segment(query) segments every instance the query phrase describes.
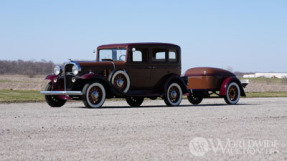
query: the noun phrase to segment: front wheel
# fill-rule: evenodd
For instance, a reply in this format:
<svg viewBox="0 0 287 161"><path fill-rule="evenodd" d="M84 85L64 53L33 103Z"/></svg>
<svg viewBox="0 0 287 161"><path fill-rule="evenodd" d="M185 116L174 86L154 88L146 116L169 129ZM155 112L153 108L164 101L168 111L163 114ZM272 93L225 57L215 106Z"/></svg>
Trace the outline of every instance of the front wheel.
<svg viewBox="0 0 287 161"><path fill-rule="evenodd" d="M66 102L66 100L60 99L56 96L52 95L45 95L45 99L48 105L52 107L59 107L63 106ZM50 91L52 90L52 86L50 82L49 85L48 83L45 89L45 91Z"/></svg>
<svg viewBox="0 0 287 161"><path fill-rule="evenodd" d="M194 105L197 105L201 103L203 99L203 97L195 93L190 93L187 97L190 103Z"/></svg>
<svg viewBox="0 0 287 161"><path fill-rule="evenodd" d="M144 99L144 97L126 97L126 100L128 104L132 107L138 107L143 103Z"/></svg>
<svg viewBox="0 0 287 161"><path fill-rule="evenodd" d="M225 94L224 99L227 104L231 104L232 105L237 104L238 100L239 102L240 96L240 90L239 85L235 82L231 82L228 86L226 92L226 96Z"/></svg>
<svg viewBox="0 0 287 161"><path fill-rule="evenodd" d="M97 82L93 82L95 83L87 84L85 85L83 89L83 94L82 99L85 106L89 108L97 108L101 107L104 103L106 98L106 92L104 87L101 83Z"/></svg>
<svg viewBox="0 0 287 161"><path fill-rule="evenodd" d="M182 97L182 90L179 84L175 82L176 83L171 83L168 87L163 98L164 98L164 100L167 106L177 106L181 103Z"/></svg>

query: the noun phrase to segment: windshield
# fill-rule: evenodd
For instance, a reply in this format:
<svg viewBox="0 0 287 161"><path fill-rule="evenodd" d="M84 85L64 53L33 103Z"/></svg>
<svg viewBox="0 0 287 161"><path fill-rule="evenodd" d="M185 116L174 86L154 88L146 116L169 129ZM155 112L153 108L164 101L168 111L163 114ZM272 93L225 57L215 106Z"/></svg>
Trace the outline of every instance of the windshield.
<svg viewBox="0 0 287 161"><path fill-rule="evenodd" d="M126 57L126 49L124 48L119 48L115 49L100 49L98 55L98 60L101 61L117 61L117 60L121 61L125 61Z"/></svg>

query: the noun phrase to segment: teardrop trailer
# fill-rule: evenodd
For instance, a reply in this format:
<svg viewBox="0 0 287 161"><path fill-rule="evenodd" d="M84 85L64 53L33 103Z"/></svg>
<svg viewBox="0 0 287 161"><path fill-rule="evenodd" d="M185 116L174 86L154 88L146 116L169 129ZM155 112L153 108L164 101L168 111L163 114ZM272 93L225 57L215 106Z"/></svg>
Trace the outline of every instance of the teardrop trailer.
<svg viewBox="0 0 287 161"><path fill-rule="evenodd" d="M133 107L142 105L144 98L156 99L161 96L167 106L178 106L181 102L183 96L186 95L190 103L195 104L199 104L205 98L224 98L225 102L232 105L237 104L241 96L246 96L243 88L247 84L241 84L240 80L232 73L223 69L203 67L188 69L182 77L181 74L181 50L178 45L165 43L131 43L127 44L116 44L102 45L97 48L96 61L69 61L63 66L55 66L53 74L46 76L46 79L50 80L46 87L45 91L39 92L44 95L47 103L52 107L60 107L64 105L67 100L82 100L86 107L97 108L102 106L106 99L115 98L125 98L128 104Z"/></svg>

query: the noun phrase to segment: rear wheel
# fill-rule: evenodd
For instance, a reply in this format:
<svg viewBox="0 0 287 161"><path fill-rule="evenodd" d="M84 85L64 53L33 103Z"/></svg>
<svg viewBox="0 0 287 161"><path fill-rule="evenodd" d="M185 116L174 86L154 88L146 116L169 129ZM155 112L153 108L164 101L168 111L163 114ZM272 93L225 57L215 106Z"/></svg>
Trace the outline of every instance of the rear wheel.
<svg viewBox="0 0 287 161"><path fill-rule="evenodd" d="M167 106L177 106L181 103L182 97L182 90L179 84L175 82L173 83L171 83L168 87L164 96L164 100Z"/></svg>
<svg viewBox="0 0 287 161"><path fill-rule="evenodd" d="M52 95L45 95L45 99L48 105L52 107L59 107L63 106L66 102L66 100L60 99L56 96ZM45 89L46 91L50 91L52 90L52 86L50 82L49 84L47 84Z"/></svg>
<svg viewBox="0 0 287 161"><path fill-rule="evenodd" d="M101 107L104 103L106 98L106 92L104 87L101 83L97 82L93 82L95 83L87 84L85 85L83 89L83 94L82 99L85 106L89 108L97 108Z"/></svg>
<svg viewBox="0 0 287 161"><path fill-rule="evenodd" d="M200 104L202 102L203 98L203 97L198 94L194 93L190 93L187 97L190 103L196 105Z"/></svg>
<svg viewBox="0 0 287 161"><path fill-rule="evenodd" d="M144 99L144 97L126 97L126 100L128 104L132 107L138 107L143 103Z"/></svg>
<svg viewBox="0 0 287 161"><path fill-rule="evenodd" d="M235 82L231 82L228 86L226 92L226 96L225 94L224 99L227 104L231 104L232 105L237 104L238 100L239 102L240 96L240 89L238 83Z"/></svg>

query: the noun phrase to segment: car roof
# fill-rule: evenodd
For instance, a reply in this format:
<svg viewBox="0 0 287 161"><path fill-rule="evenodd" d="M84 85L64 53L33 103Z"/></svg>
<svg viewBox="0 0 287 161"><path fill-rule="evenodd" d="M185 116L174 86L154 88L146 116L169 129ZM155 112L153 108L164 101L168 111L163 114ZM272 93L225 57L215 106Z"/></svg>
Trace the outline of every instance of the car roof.
<svg viewBox="0 0 287 161"><path fill-rule="evenodd" d="M99 46L98 45L98 49L109 48L126 48L132 46L148 46L153 47L157 46L167 48L173 47L174 48L181 48L178 45L169 43L152 42L151 42L144 42L140 43L130 43L114 44L107 44Z"/></svg>

